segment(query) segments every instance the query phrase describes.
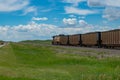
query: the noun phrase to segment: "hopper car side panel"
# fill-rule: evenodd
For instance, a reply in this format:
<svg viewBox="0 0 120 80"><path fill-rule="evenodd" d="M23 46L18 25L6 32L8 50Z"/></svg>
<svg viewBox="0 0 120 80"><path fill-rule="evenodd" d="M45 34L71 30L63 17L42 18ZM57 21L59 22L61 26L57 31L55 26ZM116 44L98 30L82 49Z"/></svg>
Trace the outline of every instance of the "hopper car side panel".
<svg viewBox="0 0 120 80"><path fill-rule="evenodd" d="M113 30L109 31L106 31L101 33L102 44L103 46L114 47L120 47L120 30Z"/></svg>
<svg viewBox="0 0 120 80"><path fill-rule="evenodd" d="M68 45L69 43L68 38L69 40L69 36L60 36L60 44L63 45Z"/></svg>
<svg viewBox="0 0 120 80"><path fill-rule="evenodd" d="M81 35L82 39L82 45L85 46L100 46L101 45L100 41L101 41L100 35L101 37L100 32L93 32L95 33L91 33L83 34Z"/></svg>
<svg viewBox="0 0 120 80"><path fill-rule="evenodd" d="M81 44L81 35L79 34L75 34L77 35L69 35L69 45L73 45L76 46Z"/></svg>

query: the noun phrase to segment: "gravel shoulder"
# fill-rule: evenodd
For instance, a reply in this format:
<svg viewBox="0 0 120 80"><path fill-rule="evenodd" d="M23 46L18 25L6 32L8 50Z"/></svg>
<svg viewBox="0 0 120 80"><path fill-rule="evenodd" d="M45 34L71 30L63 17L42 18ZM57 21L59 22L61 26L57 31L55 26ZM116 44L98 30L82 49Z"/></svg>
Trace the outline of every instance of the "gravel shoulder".
<svg viewBox="0 0 120 80"><path fill-rule="evenodd" d="M100 48L86 47L81 47L67 46L57 46L59 45L55 46L57 45L53 46L53 48L54 46L57 53L61 53L62 55L62 53L69 54L67 53L72 54L78 54L82 56L87 56L101 58L112 57L116 57L120 58L120 50L114 49L110 49Z"/></svg>

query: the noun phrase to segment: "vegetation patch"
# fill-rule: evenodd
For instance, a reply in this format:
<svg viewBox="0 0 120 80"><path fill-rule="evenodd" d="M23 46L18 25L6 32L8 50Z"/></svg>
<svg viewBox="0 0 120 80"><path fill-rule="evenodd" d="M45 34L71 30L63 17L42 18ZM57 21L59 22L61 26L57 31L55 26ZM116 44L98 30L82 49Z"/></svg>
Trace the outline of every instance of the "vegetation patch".
<svg viewBox="0 0 120 80"><path fill-rule="evenodd" d="M28 42L24 41L25 42L15 43L11 43L1 48L0 49L0 80L97 80L120 80L120 58L113 57L111 58L98 59L93 57L88 56L84 56L83 54L87 54L92 52L90 51L84 51L77 49L66 48L61 46L55 46L51 45L50 41L32 41ZM96 53L98 55L105 54L107 53ZM63 52L61 51L62 49L63 51Z"/></svg>

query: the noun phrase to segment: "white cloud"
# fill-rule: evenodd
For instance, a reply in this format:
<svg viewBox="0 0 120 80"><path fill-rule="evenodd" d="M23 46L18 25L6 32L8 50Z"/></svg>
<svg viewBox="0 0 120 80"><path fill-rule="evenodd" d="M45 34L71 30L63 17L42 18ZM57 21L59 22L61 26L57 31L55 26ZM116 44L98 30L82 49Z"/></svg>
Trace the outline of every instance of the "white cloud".
<svg viewBox="0 0 120 80"><path fill-rule="evenodd" d="M0 0L0 12L9 12L19 10L21 10L27 6L28 6L29 2L29 0Z"/></svg>
<svg viewBox="0 0 120 80"><path fill-rule="evenodd" d="M99 0L88 0L88 5L94 7L100 7L109 6L116 7L120 7L120 0L114 0L116 1L112 0L103 0L105 1Z"/></svg>
<svg viewBox="0 0 120 80"><path fill-rule="evenodd" d="M69 19L64 18L63 21L64 24L69 25L76 25L77 23L77 19L75 18L67 18Z"/></svg>
<svg viewBox="0 0 120 80"><path fill-rule="evenodd" d="M0 26L0 31L1 37L0 35L0 40L13 41L29 40L41 39L43 40L48 39L52 39L52 36L60 34L74 34L83 33L95 31L100 30L107 30L111 28L106 26L105 27L101 26L94 26L90 25L92 26L80 27L75 27L77 28L73 27L68 27L64 28L66 27L62 28L54 25L48 24L40 24L33 22L32 23L25 25L9 26Z"/></svg>
<svg viewBox="0 0 120 80"><path fill-rule="evenodd" d="M103 11L103 16L102 17L107 19L108 20L112 21L113 20L120 19L120 0L114 0L116 1L112 0L103 0L105 1L99 0L88 0L88 5L92 7L105 7L105 9Z"/></svg>
<svg viewBox="0 0 120 80"><path fill-rule="evenodd" d="M79 9L75 7L70 7L66 6L65 9L66 13L68 14L72 14L85 15L98 13L99 12L91 10L83 9Z"/></svg>
<svg viewBox="0 0 120 80"><path fill-rule="evenodd" d="M101 7L105 6L105 0L104 1L100 0L89 0L87 1L88 5L88 6L95 7Z"/></svg>
<svg viewBox="0 0 120 80"><path fill-rule="evenodd" d="M106 0L106 4L107 6L120 7L120 0L114 0L116 1L112 0Z"/></svg>
<svg viewBox="0 0 120 80"><path fill-rule="evenodd" d="M49 19L46 17L38 18L40 17L33 17L32 20L37 21L45 21Z"/></svg>
<svg viewBox="0 0 120 80"><path fill-rule="evenodd" d="M37 8L33 6L29 7L28 7L24 10L24 14L22 15L25 15L32 12L36 14L37 14Z"/></svg>
<svg viewBox="0 0 120 80"><path fill-rule="evenodd" d="M79 20L80 27L81 26L88 26L88 23L84 20Z"/></svg>
<svg viewBox="0 0 120 80"><path fill-rule="evenodd" d="M81 31L83 29L79 28L74 28L76 29L72 28L60 28L54 25L48 24L41 24L33 23L31 24L24 25L12 26L0 26L0 35L1 33L0 39L3 40L10 41L8 40L13 41L27 40L30 39L28 40L41 39L51 39L53 35L60 34L74 34Z"/></svg>
<svg viewBox="0 0 120 80"><path fill-rule="evenodd" d="M111 21L112 20L120 19L120 8L112 7L107 7L104 11L103 18L105 18Z"/></svg>
<svg viewBox="0 0 120 80"><path fill-rule="evenodd" d="M74 4L72 5L74 6L78 6L79 3L87 0L63 0L63 2L68 3Z"/></svg>
<svg viewBox="0 0 120 80"><path fill-rule="evenodd" d="M74 18L77 16L71 14L70 16L69 14L69 17Z"/></svg>

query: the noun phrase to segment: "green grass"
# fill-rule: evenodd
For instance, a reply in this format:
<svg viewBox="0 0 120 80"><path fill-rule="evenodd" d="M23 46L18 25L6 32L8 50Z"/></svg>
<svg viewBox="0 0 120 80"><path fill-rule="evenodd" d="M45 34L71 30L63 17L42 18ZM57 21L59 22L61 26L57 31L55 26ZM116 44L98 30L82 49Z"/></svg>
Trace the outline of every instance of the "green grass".
<svg viewBox="0 0 120 80"><path fill-rule="evenodd" d="M0 80L120 80L120 59L115 57L109 58L98 59L98 58L86 56L82 56L78 54L72 54L77 50L69 50L69 48L63 48L60 46L54 46L50 45L50 41L33 41L27 42L23 41L25 42L15 43L11 43L1 48L0 49ZM77 49L78 52L79 51L84 52L84 54L89 51L81 50Z"/></svg>
<svg viewBox="0 0 120 80"><path fill-rule="evenodd" d="M27 43L32 44L36 44L43 45L47 45L51 44L51 40L28 40L24 41L21 41L21 43L24 43L27 44L25 43L29 44Z"/></svg>

